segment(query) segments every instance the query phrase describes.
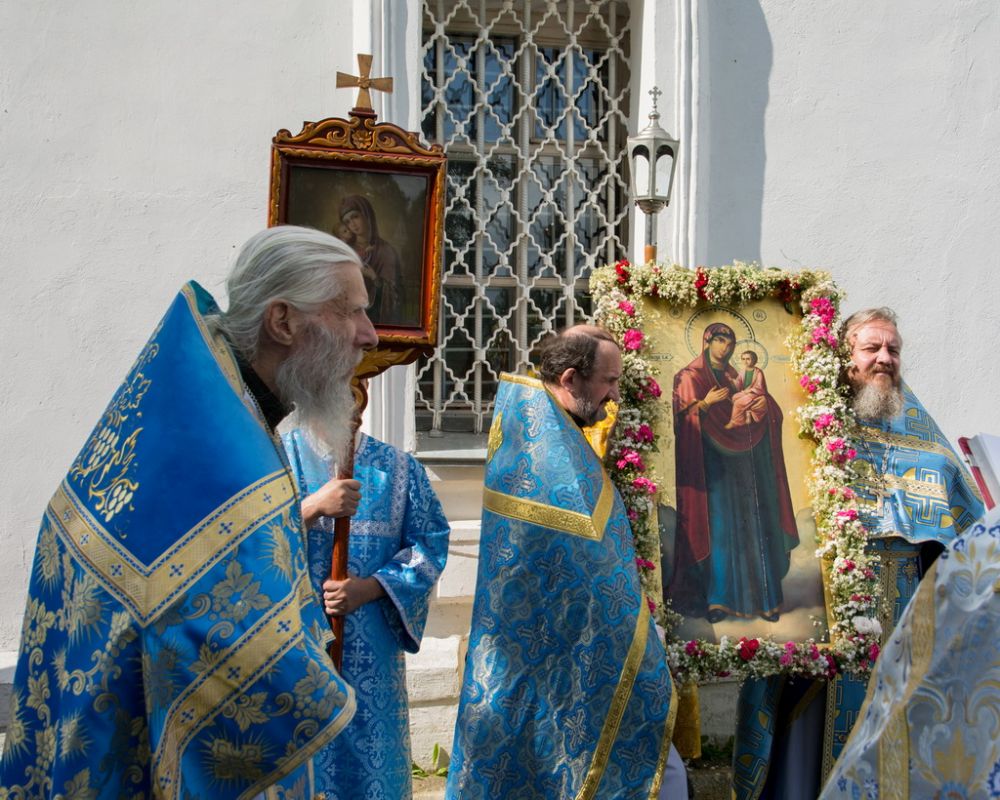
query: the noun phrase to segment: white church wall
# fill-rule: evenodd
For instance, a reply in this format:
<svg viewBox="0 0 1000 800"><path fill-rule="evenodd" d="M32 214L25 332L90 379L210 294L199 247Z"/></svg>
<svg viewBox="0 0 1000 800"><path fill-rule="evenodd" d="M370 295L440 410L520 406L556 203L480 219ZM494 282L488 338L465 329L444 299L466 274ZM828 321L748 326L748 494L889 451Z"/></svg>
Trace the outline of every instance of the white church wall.
<svg viewBox="0 0 1000 800"><path fill-rule="evenodd" d="M1000 169L1000 18L991 0L975 0L958 6L921 0L902 6L849 1L840 3L727 0L700 3L678 0L689 5L695 37L687 72L693 76L692 125L697 151L686 217L677 228L695 230L686 265L720 265L735 259L791 268L829 268L846 294L845 311L887 303L900 314L906 377L949 437L1000 430L995 400L1000 388L998 358L986 345L1000 328L1000 280L996 275L1000 238L1000 197L995 190ZM672 223L661 221L661 238Z"/></svg>
<svg viewBox="0 0 1000 800"><path fill-rule="evenodd" d="M355 93L334 88L337 69L355 73L351 4L311 1L208 4L185 0L167 5L86 1L78 3L5 3L0 30L0 265L6 283L0 295L0 336L4 379L0 394L4 476L0 497L0 536L5 556L0 563L0 652L16 650L38 524L45 505L142 344L184 281L194 277L216 295L235 248L266 223L270 139L282 127L297 132L303 120L346 115Z"/></svg>

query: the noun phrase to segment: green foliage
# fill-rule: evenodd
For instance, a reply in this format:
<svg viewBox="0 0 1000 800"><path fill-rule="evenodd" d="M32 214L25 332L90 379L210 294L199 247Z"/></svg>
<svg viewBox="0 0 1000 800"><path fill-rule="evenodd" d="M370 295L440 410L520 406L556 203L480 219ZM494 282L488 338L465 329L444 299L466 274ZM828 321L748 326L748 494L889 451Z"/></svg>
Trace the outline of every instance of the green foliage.
<svg viewBox="0 0 1000 800"><path fill-rule="evenodd" d="M432 751L432 761L429 770L419 766L416 762L412 762L411 771L412 776L417 779L424 779L430 777L447 777L448 773L448 767L446 762L442 764L442 756L444 756L444 752L436 742Z"/></svg>

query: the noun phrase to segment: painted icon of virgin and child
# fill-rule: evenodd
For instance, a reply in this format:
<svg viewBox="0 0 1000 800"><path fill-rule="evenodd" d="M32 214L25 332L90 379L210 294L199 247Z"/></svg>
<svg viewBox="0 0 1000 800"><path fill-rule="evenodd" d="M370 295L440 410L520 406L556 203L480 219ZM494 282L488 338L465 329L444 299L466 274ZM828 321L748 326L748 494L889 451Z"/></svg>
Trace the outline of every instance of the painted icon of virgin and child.
<svg viewBox="0 0 1000 800"><path fill-rule="evenodd" d="M667 591L675 610L688 617L702 617L714 624L728 617L761 618L772 623L779 619L783 598L781 582L789 570L790 552L799 542L781 442L782 411L767 389L763 371L757 365L758 355L750 348L739 354L744 370L738 371L730 363L736 349L736 335L730 326L716 321L704 329L701 354L675 375L672 400L675 440L677 515L673 573Z"/></svg>
<svg viewBox="0 0 1000 800"><path fill-rule="evenodd" d="M393 245L380 236L374 208L368 199L362 195L346 195L339 205L339 227L332 232L353 247L370 272L366 279L370 305L369 316L375 324L391 324L399 319L403 305L403 292L400 257Z"/></svg>

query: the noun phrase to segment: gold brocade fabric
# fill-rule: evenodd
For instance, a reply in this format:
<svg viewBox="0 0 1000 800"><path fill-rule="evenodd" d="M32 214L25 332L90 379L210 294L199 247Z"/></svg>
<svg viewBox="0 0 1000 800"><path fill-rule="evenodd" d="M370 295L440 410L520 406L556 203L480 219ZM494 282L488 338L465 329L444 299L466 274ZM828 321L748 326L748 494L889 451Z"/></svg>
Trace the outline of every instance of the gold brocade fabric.
<svg viewBox="0 0 1000 800"><path fill-rule="evenodd" d="M995 644L1000 626L1000 516L994 514L985 522L976 524L953 543L930 569L886 644L871 679L871 689L853 731L821 795L822 799L867 797L880 798L991 798L1000 795L1000 651Z"/></svg>
<svg viewBox="0 0 1000 800"><path fill-rule="evenodd" d="M446 796L462 800L657 797L677 707L663 648L641 590L624 506L594 451L570 417L536 379L504 375L497 395L486 472L478 575L469 644Z"/></svg>

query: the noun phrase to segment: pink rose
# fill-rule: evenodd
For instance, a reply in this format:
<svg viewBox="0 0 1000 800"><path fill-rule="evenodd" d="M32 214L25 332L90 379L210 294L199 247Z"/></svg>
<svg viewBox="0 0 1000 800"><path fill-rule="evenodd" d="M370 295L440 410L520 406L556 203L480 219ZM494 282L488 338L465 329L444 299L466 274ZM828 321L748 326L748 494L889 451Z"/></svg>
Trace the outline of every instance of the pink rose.
<svg viewBox="0 0 1000 800"><path fill-rule="evenodd" d="M832 414L824 413L816 417L813 424L817 432L821 432L835 424L836 420Z"/></svg>
<svg viewBox="0 0 1000 800"><path fill-rule="evenodd" d="M624 300L626 301L620 301L618 305L619 310L623 311L627 316L633 316L635 312L635 307L630 301Z"/></svg>
<svg viewBox="0 0 1000 800"><path fill-rule="evenodd" d="M624 469L629 466L635 467L639 471L645 471L645 466L640 455L637 451L630 449L624 449L616 463L617 469Z"/></svg>
<svg viewBox="0 0 1000 800"><path fill-rule="evenodd" d="M632 482L632 486L638 490L653 494L657 491L657 487L655 483L647 478L641 476L636 478Z"/></svg>
<svg viewBox="0 0 1000 800"><path fill-rule="evenodd" d="M644 340L644 335L640 330L632 328L626 331L623 338L623 345L626 350L634 351L638 350L642 347Z"/></svg>

